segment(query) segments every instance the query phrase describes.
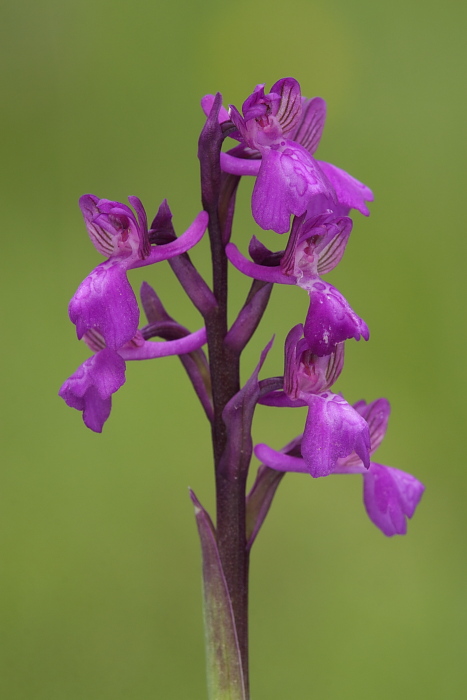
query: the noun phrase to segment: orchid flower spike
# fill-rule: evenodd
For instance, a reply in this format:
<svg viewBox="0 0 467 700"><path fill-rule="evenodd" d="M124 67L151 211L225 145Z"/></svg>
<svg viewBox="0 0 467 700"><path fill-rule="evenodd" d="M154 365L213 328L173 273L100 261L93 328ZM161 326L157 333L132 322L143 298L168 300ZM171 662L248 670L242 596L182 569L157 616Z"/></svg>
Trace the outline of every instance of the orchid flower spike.
<svg viewBox="0 0 467 700"><path fill-rule="evenodd" d="M106 347L117 350L134 337L138 328L139 312L137 301L126 274L129 269L158 262L180 254L194 246L202 237L206 229L208 218L207 212L201 212L186 232L177 240L165 245L150 247L146 213L140 200L136 197L128 197L137 215L126 205L99 198L93 195L84 195L80 200L80 206L91 241L99 252L107 256L107 260L96 267L80 285L69 303L69 317L76 326L77 335L80 340L87 331L94 329L100 332L105 340Z"/></svg>

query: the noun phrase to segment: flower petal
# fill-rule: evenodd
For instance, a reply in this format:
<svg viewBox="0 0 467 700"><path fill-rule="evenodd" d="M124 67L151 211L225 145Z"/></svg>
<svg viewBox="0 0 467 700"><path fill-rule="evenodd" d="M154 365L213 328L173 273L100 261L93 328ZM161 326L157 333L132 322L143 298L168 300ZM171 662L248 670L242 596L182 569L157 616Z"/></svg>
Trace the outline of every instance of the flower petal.
<svg viewBox="0 0 467 700"><path fill-rule="evenodd" d="M143 205L140 199L135 196L129 196L128 200L135 210L137 214L139 223L138 230L140 243L138 252L141 259L145 258L149 255L150 249L150 244L148 230L147 216Z"/></svg>
<svg viewBox="0 0 467 700"><path fill-rule="evenodd" d="M288 77L281 79L274 84L271 89L271 93L280 95L280 102L278 106L278 110L274 115L282 128L282 133L285 135L289 134L296 126L301 114L302 106L300 86L296 79Z"/></svg>
<svg viewBox="0 0 467 700"><path fill-rule="evenodd" d="M119 389L125 381L125 362L115 351L106 348L89 358L65 381L60 390L59 394L69 406L83 412L83 420L87 427L96 432L102 432L103 425L109 416L111 408L111 395Z"/></svg>
<svg viewBox="0 0 467 700"><path fill-rule="evenodd" d="M320 275L328 273L335 268L342 258L352 229L353 223L349 217L340 217L332 222L327 228L326 233L319 242L317 246L317 252L319 256L317 270Z"/></svg>
<svg viewBox="0 0 467 700"><path fill-rule="evenodd" d="M380 398L368 404L362 400L353 406L367 422L369 425L371 444L371 455L375 452L381 443L386 433L391 408L388 400L384 398Z"/></svg>
<svg viewBox="0 0 467 700"><path fill-rule="evenodd" d="M71 320L76 326L77 335L80 340L88 330L97 329L104 338L107 347L116 350L133 338L137 330L139 318L139 310L135 295L130 284L127 279L125 266L118 260L110 260L101 264L88 275L78 288L69 305L69 315Z"/></svg>
<svg viewBox="0 0 467 700"><path fill-rule="evenodd" d="M369 337L369 330L364 321L355 313L341 293L333 286L319 279L306 286L310 297L310 306L304 326L304 334L312 352L319 356L328 355L333 351L337 344L351 338L358 340L362 337L367 341Z"/></svg>
<svg viewBox="0 0 467 700"><path fill-rule="evenodd" d="M364 503L368 514L373 523L388 537L398 534L405 534L407 530L406 518L412 517L424 491L424 485L411 475L402 471L372 462L369 470L363 475L364 483Z"/></svg>
<svg viewBox="0 0 467 700"><path fill-rule="evenodd" d="M325 124L326 116L326 101L318 96L312 99L302 98L302 111L300 120L294 133L290 134L290 138L300 144L313 155L319 144Z"/></svg>
<svg viewBox="0 0 467 700"><path fill-rule="evenodd" d="M309 408L302 442L301 451L309 472L314 477L327 476L333 472L339 458L345 457L355 451L365 465L369 466L369 438L368 423L340 396L327 391L326 393L307 397Z"/></svg>
<svg viewBox="0 0 467 700"><path fill-rule="evenodd" d="M332 164L322 161L318 161L319 166L329 180L335 190L341 209L338 213L347 215L351 209L356 209L366 216L370 214L369 210L365 203L373 201L374 197L371 189L353 177L345 171Z"/></svg>
<svg viewBox="0 0 467 700"><path fill-rule="evenodd" d="M260 170L256 180L252 198L252 210L256 223L265 230L271 229L279 233L289 232L291 215L301 216L311 206L313 198L323 196L334 202L334 192L312 156L301 146L291 141L286 141L277 149L272 148L264 149Z"/></svg>

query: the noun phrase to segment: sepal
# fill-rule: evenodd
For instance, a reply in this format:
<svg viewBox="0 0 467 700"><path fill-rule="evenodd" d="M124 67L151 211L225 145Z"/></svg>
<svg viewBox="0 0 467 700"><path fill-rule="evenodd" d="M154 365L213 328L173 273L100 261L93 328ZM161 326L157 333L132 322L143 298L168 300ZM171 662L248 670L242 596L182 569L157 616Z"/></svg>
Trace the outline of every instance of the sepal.
<svg viewBox="0 0 467 700"><path fill-rule="evenodd" d="M370 443L370 454L372 454L377 450L383 439L386 433L390 412L390 405L388 400L384 398L380 398L368 404L363 399L352 406L366 421L369 427ZM361 461L355 453L348 457L339 461L339 466L344 468L360 465Z"/></svg>
<svg viewBox="0 0 467 700"><path fill-rule="evenodd" d="M319 144L325 124L326 116L326 103L324 99L317 97L310 99L302 97L302 110L300 119L294 132L290 136L291 139L299 143L313 155Z"/></svg>
<svg viewBox="0 0 467 700"><path fill-rule="evenodd" d="M335 190L339 204L338 214L347 215L351 209L356 209L364 215L369 216L370 212L365 202L374 201L374 195L370 188L362 183L345 171L332 164L322 161L318 161L319 166L324 173Z"/></svg>

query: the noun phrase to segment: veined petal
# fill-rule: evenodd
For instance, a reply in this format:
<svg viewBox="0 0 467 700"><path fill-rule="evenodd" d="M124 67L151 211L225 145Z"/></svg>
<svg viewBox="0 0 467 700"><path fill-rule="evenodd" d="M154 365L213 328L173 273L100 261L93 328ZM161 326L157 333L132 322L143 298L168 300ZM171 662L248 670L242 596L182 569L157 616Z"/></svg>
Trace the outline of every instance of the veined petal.
<svg viewBox="0 0 467 700"><path fill-rule="evenodd" d="M390 412L390 404L388 400L384 398L380 398L368 404L364 400L354 404L354 407L367 422L369 426L371 445L371 455L375 452L381 443L386 433Z"/></svg>
<svg viewBox="0 0 467 700"><path fill-rule="evenodd" d="M241 272L246 275L262 281L284 284L296 284L295 279L287 276L281 272L279 267L272 267L264 265L260 265L253 262L244 257L233 243L228 243L225 249L226 254L231 263Z"/></svg>
<svg viewBox="0 0 467 700"><path fill-rule="evenodd" d="M352 229L353 223L349 217L339 217L329 227L321 242L317 244L318 261L317 270L320 275L325 274L335 268L342 258Z"/></svg>
<svg viewBox="0 0 467 700"><path fill-rule="evenodd" d="M318 279L306 287L310 297L310 306L304 326L304 334L312 352L319 356L328 355L333 351L337 344L351 338L358 340L362 337L367 341L369 337L369 330L364 321L355 313L341 293L333 286Z"/></svg>
<svg viewBox="0 0 467 700"><path fill-rule="evenodd" d="M309 409L302 442L301 451L309 472L314 477L327 476L333 472L339 458L345 457L355 451L365 465L369 467L369 449L370 445L368 425L364 419L341 396L328 392L318 395L308 395L307 400Z"/></svg>
<svg viewBox="0 0 467 700"><path fill-rule="evenodd" d="M97 329L104 338L107 347L116 350L133 338L137 330L139 318L139 310L135 295L130 284L127 279L125 266L118 260L110 260L101 264L88 275L78 288L69 305L69 315L71 320L76 326L77 335L80 340L86 332L92 329Z"/></svg>
<svg viewBox="0 0 467 700"><path fill-rule="evenodd" d="M424 491L424 485L411 475L402 471L379 464L372 463L368 472L363 475L364 483L364 502L368 515L375 525L388 537L398 534L405 534L407 529L406 518L412 517Z"/></svg>
<svg viewBox="0 0 467 700"><path fill-rule="evenodd" d="M87 427L96 432L102 432L103 425L109 416L111 408L111 395L119 389L125 381L125 362L115 351L106 348L89 358L65 381L60 390L59 394L69 406L83 412L83 420Z"/></svg>
<svg viewBox="0 0 467 700"><path fill-rule="evenodd" d="M296 126L301 114L302 108L300 85L296 79L288 77L281 79L274 84L271 89L271 93L279 94L281 99L277 111L274 115L282 128L282 133L285 135L289 134Z"/></svg>
<svg viewBox="0 0 467 700"><path fill-rule="evenodd" d="M264 464L269 467L278 471L289 472L308 473L309 471L308 467L304 459L291 456L274 450L265 444L257 444L254 449L255 456Z"/></svg>
<svg viewBox="0 0 467 700"><path fill-rule="evenodd" d="M329 163L322 161L318 161L319 166L326 176L332 185L336 193L338 202L341 206L341 210L339 213L346 215L352 209L356 209L366 216L370 214L369 210L365 203L373 201L374 197L371 189L353 177L345 171Z"/></svg>
<svg viewBox="0 0 467 700"><path fill-rule="evenodd" d="M313 155L319 144L325 124L326 116L326 103L324 99L317 97L310 99L302 97L302 108L301 117L294 132L289 137L300 144Z"/></svg>
<svg viewBox="0 0 467 700"><path fill-rule="evenodd" d="M146 258L149 254L150 250L150 244L148 230L147 216L143 205L140 199L135 196L129 196L128 199L130 203L136 211L138 217L139 223L138 231L140 243L139 250L139 257L142 259Z"/></svg>
<svg viewBox="0 0 467 700"><path fill-rule="evenodd" d="M108 257L115 253L118 249L116 241L114 241L110 233L94 223L94 219L99 213L97 207L99 199L96 195L87 194L80 197L79 204L88 232L89 236L95 248L104 256Z"/></svg>
<svg viewBox="0 0 467 700"><path fill-rule="evenodd" d="M370 454L374 453L381 443L386 433L390 412L390 405L386 398L380 398L368 404L363 400L358 402L353 405L354 409L366 420L369 426L370 442ZM361 465L361 461L356 454L352 454L344 459L340 460L338 465L341 470L339 473L346 473L352 467Z"/></svg>
<svg viewBox="0 0 467 700"><path fill-rule="evenodd" d="M126 205L106 199L100 199L93 195L84 195L80 198L79 203L89 235L96 249L108 258L132 259L145 257L149 250L149 241L147 228L146 215L142 204L138 198L129 198L132 204L135 204L139 218L139 223L132 210Z"/></svg>
<svg viewBox="0 0 467 700"><path fill-rule="evenodd" d="M281 147L264 149L260 170L256 180L252 198L252 210L256 223L265 230L271 229L279 233L289 232L291 215L301 216L311 205L313 198L317 196L323 196L334 202L334 192L312 156L301 146L291 141L285 141Z"/></svg>

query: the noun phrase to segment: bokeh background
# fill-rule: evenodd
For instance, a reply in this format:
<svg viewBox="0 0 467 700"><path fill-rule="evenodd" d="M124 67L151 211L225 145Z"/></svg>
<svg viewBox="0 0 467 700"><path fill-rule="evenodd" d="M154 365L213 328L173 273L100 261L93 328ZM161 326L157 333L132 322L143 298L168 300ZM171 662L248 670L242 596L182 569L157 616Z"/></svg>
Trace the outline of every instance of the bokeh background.
<svg viewBox="0 0 467 700"><path fill-rule="evenodd" d="M313 480L304 476L286 476L253 553L251 605L251 670L253 700L369 700L463 698L465 690L466 615L465 322L465 49L466 6L458 0L376 3L365 0L214 1L80 0L5 0L1 17L2 181L2 407L0 696L6 700L172 700L205 698L199 547L187 486L212 510L213 488L209 431L177 358L128 365L126 386L115 397L112 415L101 436L91 433L56 394L61 383L89 354L67 317L67 303L80 281L101 259L87 238L76 200L85 191L122 201L132 193L142 197L150 216L167 196L180 234L199 210L197 139L203 120L198 104L203 93L221 90L225 103L240 104L258 82L272 83L282 76L297 76L306 95L321 95L328 100L328 121L318 156L342 167L375 189L370 220L356 213L354 231L342 264L330 277L370 325L371 343L348 342L346 368L338 385L349 401L387 396L394 407L388 435L377 460L413 472L428 488L406 537L386 539L365 516L359 476ZM262 327L245 356L244 377L274 331L278 339L264 372L281 372L283 338L289 327L303 319L308 301L299 289L277 288ZM201 325L165 264L131 274L136 286L145 278L156 286L171 313L194 330ZM304 412L259 408L254 437L279 447L302 430ZM241 182L235 238L242 249L256 229L248 210L252 182ZM238 307L247 291L244 279L232 272L232 308ZM208 275L207 247L203 242L194 257ZM275 246L274 233L262 232L261 240Z"/></svg>

